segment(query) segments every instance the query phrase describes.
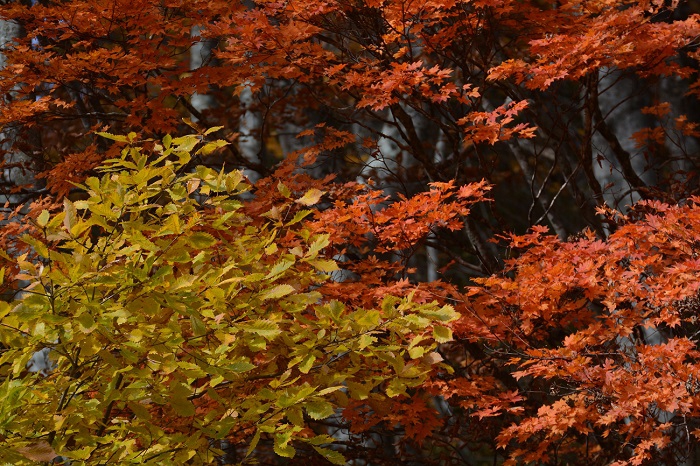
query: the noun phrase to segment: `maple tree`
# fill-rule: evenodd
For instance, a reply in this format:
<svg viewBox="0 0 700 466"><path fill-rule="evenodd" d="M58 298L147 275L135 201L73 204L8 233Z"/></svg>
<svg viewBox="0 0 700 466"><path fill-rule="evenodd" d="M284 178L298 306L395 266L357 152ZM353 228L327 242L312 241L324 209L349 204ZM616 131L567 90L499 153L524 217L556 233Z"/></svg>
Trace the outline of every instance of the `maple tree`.
<svg viewBox="0 0 700 466"><path fill-rule="evenodd" d="M0 21L18 25L0 52L0 122L8 215L0 234L8 304L3 306L3 389L9 395L0 437L12 462L60 454L77 461L232 462L282 456L359 459L372 464L432 463L675 464L698 457L697 366L698 128L698 8L695 1L572 0L563 2L480 0L250 1L190 0L3 1ZM35 350L52 347L56 366L42 375L24 371ZM31 416L21 413L32 399Z"/></svg>

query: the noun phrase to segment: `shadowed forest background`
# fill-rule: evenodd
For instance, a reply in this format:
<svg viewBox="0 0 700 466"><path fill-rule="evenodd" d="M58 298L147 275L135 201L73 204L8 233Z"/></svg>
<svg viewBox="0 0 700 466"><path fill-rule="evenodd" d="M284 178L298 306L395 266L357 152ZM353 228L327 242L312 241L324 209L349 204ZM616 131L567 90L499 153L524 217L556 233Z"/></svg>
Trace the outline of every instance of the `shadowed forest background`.
<svg viewBox="0 0 700 466"><path fill-rule="evenodd" d="M699 72L700 5L697 1L540 0L322 0L314 1L130 0L4 1L0 1L0 125L3 297L0 319L0 395L8 400L0 410L0 460L14 464L60 459L76 464L325 464L547 464L697 464L700 459L700 300L700 139Z"/></svg>

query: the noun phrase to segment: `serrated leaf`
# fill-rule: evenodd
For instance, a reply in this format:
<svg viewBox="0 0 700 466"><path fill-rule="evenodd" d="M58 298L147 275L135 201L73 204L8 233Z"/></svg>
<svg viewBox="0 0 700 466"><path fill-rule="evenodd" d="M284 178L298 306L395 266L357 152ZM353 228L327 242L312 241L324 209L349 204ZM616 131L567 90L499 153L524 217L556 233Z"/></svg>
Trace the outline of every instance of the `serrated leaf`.
<svg viewBox="0 0 700 466"><path fill-rule="evenodd" d="M121 135L116 135L106 132L96 132L95 134L104 138L112 140L118 142L128 142L127 136Z"/></svg>
<svg viewBox="0 0 700 466"><path fill-rule="evenodd" d="M198 337L206 334L207 328L203 321L199 318L195 316L190 316L190 320L192 328L193 333L195 337Z"/></svg>
<svg viewBox="0 0 700 466"><path fill-rule="evenodd" d="M423 310L419 311L421 315L428 317L434 320L438 320L443 322L447 322L458 319L460 315L453 307L449 305L445 305L437 309Z"/></svg>
<svg viewBox="0 0 700 466"><path fill-rule="evenodd" d="M295 456L296 450L290 445L284 441L278 441L282 436L276 436L275 441L273 448L274 451L277 455L288 458L292 458Z"/></svg>
<svg viewBox="0 0 700 466"><path fill-rule="evenodd" d="M302 373L306 374L310 371L313 366L314 362L316 361L316 357L312 354L308 354L302 361L299 365L299 369Z"/></svg>
<svg viewBox="0 0 700 466"><path fill-rule="evenodd" d="M333 260L327 259L329 260L323 259L314 259L306 261L311 265L320 272L329 273L339 270L337 263Z"/></svg>
<svg viewBox="0 0 700 466"><path fill-rule="evenodd" d="M317 396L323 396L337 391L346 388L342 386L334 386L332 387L328 387L317 392L316 393Z"/></svg>
<svg viewBox="0 0 700 466"><path fill-rule="evenodd" d="M211 234L202 232L196 232L188 237L188 243L197 249L204 249L216 244L217 240Z"/></svg>
<svg viewBox="0 0 700 466"><path fill-rule="evenodd" d="M191 179L186 182L187 194L191 194L197 190L201 183L201 179Z"/></svg>
<svg viewBox="0 0 700 466"><path fill-rule="evenodd" d="M449 328L441 326L433 326L433 337L436 342L441 343L446 343L453 340L452 330Z"/></svg>
<svg viewBox="0 0 700 466"><path fill-rule="evenodd" d="M279 335L281 331L276 323L269 320L259 320L255 321L240 324L242 329L246 332L253 333L261 336L269 340Z"/></svg>
<svg viewBox="0 0 700 466"><path fill-rule="evenodd" d="M39 215L37 218L36 222L39 227L44 228L47 224L50 218L50 214L48 210L44 209Z"/></svg>
<svg viewBox="0 0 700 466"><path fill-rule="evenodd" d="M258 428L255 433L247 450L245 456L246 458L251 455L257 446L259 442L261 436L261 432Z"/></svg>
<svg viewBox="0 0 700 466"><path fill-rule="evenodd" d="M49 251L47 246L41 241L27 234L21 236L21 241L25 243L33 248L36 253L43 257L48 258L49 256Z"/></svg>
<svg viewBox="0 0 700 466"><path fill-rule="evenodd" d="M290 226L300 222L301 221L312 213L312 211L310 210L301 210L296 213L292 220L287 223L286 226Z"/></svg>
<svg viewBox="0 0 700 466"><path fill-rule="evenodd" d="M104 217L109 220L116 220L119 216L119 214L111 209L111 208L104 204L90 204L88 208L90 212Z"/></svg>
<svg viewBox="0 0 700 466"><path fill-rule="evenodd" d="M241 182L243 181L244 175L242 171L238 170L233 171L228 173L225 180L225 185L228 192L232 192L236 190L241 188Z"/></svg>
<svg viewBox="0 0 700 466"><path fill-rule="evenodd" d="M276 402L277 406L281 408L287 408L294 405L303 400L313 393L315 392L315 388L307 384L296 389L293 387L286 390L280 395Z"/></svg>
<svg viewBox="0 0 700 466"><path fill-rule="evenodd" d="M370 346L377 341L376 337L375 337L368 333L363 333L360 337L358 341L360 350L364 349Z"/></svg>
<svg viewBox="0 0 700 466"><path fill-rule="evenodd" d="M196 152L195 155L207 156L209 155L218 149L225 146L229 144L226 140L217 140L207 143Z"/></svg>
<svg viewBox="0 0 700 466"><path fill-rule="evenodd" d="M206 130L203 134L203 136L206 136L218 131L224 128L224 126L215 126Z"/></svg>
<svg viewBox="0 0 700 466"><path fill-rule="evenodd" d="M183 136L177 137L172 140L172 144L177 147L173 147L179 152L178 156L186 156L185 158L188 162L190 158L189 152L200 142L200 138L198 136L190 135ZM181 164L183 161L181 159Z"/></svg>
<svg viewBox="0 0 700 466"><path fill-rule="evenodd" d="M77 219L76 210L72 202L68 198L64 198L63 202L64 210L65 215L63 221L64 226L67 231L70 232L75 224Z"/></svg>
<svg viewBox="0 0 700 466"><path fill-rule="evenodd" d="M283 284L267 289L263 292L259 294L259 298L263 301L273 299L277 299L285 296L296 291L295 288L288 284Z"/></svg>
<svg viewBox="0 0 700 466"><path fill-rule="evenodd" d="M308 251L306 252L305 257L312 259L316 257L321 250L326 247L330 244L330 239L329 235L323 234L325 235L319 235L315 237L310 246Z"/></svg>
<svg viewBox="0 0 700 466"><path fill-rule="evenodd" d="M173 409L179 416L188 417L195 415L195 405L187 398L192 394L189 388L182 384L174 384L171 388L171 402Z"/></svg>
<svg viewBox="0 0 700 466"><path fill-rule="evenodd" d="M405 383L402 379L398 378L393 378L387 386L386 391L387 396L392 397L402 395L406 395L406 391L407 387Z"/></svg>
<svg viewBox="0 0 700 466"><path fill-rule="evenodd" d="M245 360L241 360L225 365L225 368L232 371L237 373L241 373L249 371L257 367L253 364Z"/></svg>
<svg viewBox="0 0 700 466"><path fill-rule="evenodd" d="M303 413L300 407L296 406L292 406L285 411L285 415L290 422L296 426L300 427L304 427L305 423L304 420Z"/></svg>
<svg viewBox="0 0 700 466"><path fill-rule="evenodd" d="M328 402L324 401L312 401L304 404L304 408L309 416L310 417L315 420L321 420L326 418L334 414L334 408L332 404Z"/></svg>
<svg viewBox="0 0 700 466"><path fill-rule="evenodd" d="M431 365L436 364L444 360L442 356L436 351L432 351L424 356L421 361L426 364Z"/></svg>
<svg viewBox="0 0 700 466"><path fill-rule="evenodd" d="M339 452L325 448L321 447L313 446L314 450L326 459L326 460L335 465L342 465L346 464L346 460L344 456Z"/></svg>
<svg viewBox="0 0 700 466"><path fill-rule="evenodd" d="M279 182L277 186L278 191L286 198L292 197L291 196L291 192L288 187L281 182Z"/></svg>
<svg viewBox="0 0 700 466"><path fill-rule="evenodd" d="M93 329L95 325L95 321L91 314L87 311L82 313L76 317L77 322L83 327L83 331L87 333Z"/></svg>
<svg viewBox="0 0 700 466"><path fill-rule="evenodd" d="M365 327L376 327L379 323L380 318L380 314L378 310L365 310L363 311L357 311L355 314L355 321L359 324Z"/></svg>
<svg viewBox="0 0 700 466"><path fill-rule="evenodd" d="M278 276L295 264L294 261L285 260L281 260L274 265L270 271L265 277L266 281L272 278Z"/></svg>
<svg viewBox="0 0 700 466"><path fill-rule="evenodd" d="M309 206L317 204L322 196L325 194L325 191L321 191L316 188L312 188L306 192L303 197L294 201L297 203L305 206Z"/></svg>
<svg viewBox="0 0 700 466"><path fill-rule="evenodd" d="M421 346L416 346L408 350L410 358L413 359L417 359L422 357L423 356L425 352L425 348Z"/></svg>

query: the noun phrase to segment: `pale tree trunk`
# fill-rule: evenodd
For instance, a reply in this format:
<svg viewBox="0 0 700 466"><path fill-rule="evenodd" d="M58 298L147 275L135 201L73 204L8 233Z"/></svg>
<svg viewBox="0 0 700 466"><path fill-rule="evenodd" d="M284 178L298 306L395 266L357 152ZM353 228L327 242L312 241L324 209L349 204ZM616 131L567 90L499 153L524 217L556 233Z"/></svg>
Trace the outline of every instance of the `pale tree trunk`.
<svg viewBox="0 0 700 466"><path fill-rule="evenodd" d="M685 136L672 127L666 140L665 147L671 159L669 170L673 173L676 180L682 183L688 182L687 172L696 170L693 162L700 153L700 144L697 138ZM687 91L687 87L678 76L663 77L659 84L658 95L659 102L669 102L671 106L671 112L667 119L671 122L682 115L692 122L700 122L700 113L695 105L695 99L688 98L685 94ZM691 188L698 189L698 181L696 180Z"/></svg>
<svg viewBox="0 0 700 466"><path fill-rule="evenodd" d="M652 104L648 91L644 92L638 79L624 77L620 71L600 69L597 88L598 93L597 102L593 110L594 132L592 140L593 144L593 170L602 187L607 187L603 193L605 201L611 207L625 209L642 198L639 189L655 182L652 166L654 160L646 160L641 151L636 148L632 137L635 132L653 125L653 121L647 116L641 113L641 108Z"/></svg>
<svg viewBox="0 0 700 466"><path fill-rule="evenodd" d="M244 111L239 121L239 131L238 148L242 156L248 161L257 164L261 163L260 156L262 152L262 142L261 137L262 119L258 113L254 110L254 95L249 84L244 83L239 97L241 106ZM244 170L245 174L251 182L256 182L261 175L252 170Z"/></svg>
<svg viewBox="0 0 700 466"><path fill-rule="evenodd" d="M200 68L211 60L211 54L213 43L211 40L201 39L202 26L193 26L191 29L191 36L194 41L190 49L190 70L194 71ZM215 103L214 98L208 94L201 94L196 92L192 94L190 102L194 110L200 115L206 110L212 107ZM198 117L193 114L192 121L198 121Z"/></svg>
<svg viewBox="0 0 700 466"><path fill-rule="evenodd" d="M3 162L6 166L2 173L2 183L8 191L10 187L20 185L29 185L34 183L33 173L23 167L28 165L29 159L25 154L11 150L16 131L10 128L0 128L0 147L4 154ZM3 53L21 33L21 27L16 23L8 21L0 20L0 69L7 67L7 57ZM49 357L50 349L45 348L34 353L27 365L27 369L31 372L38 372L47 376L54 366ZM10 211L15 206L24 202L23 196L19 195L0 194L0 205L10 204Z"/></svg>
<svg viewBox="0 0 700 466"><path fill-rule="evenodd" d="M428 238L428 243L426 246L426 279L429 283L439 279L439 271L440 261L438 249L429 244L437 239L432 232ZM444 132L440 131L439 136L435 145L435 151L433 159L435 164L439 164L443 161L448 150Z"/></svg>
<svg viewBox="0 0 700 466"><path fill-rule="evenodd" d="M0 207L9 201L10 210L26 201L25 196L18 194L9 194L10 188L17 186L32 186L35 182L34 175L30 169L30 160L27 155L11 149L17 132L12 128L0 128L0 148L3 154L3 165L0 183ZM7 67L7 58L2 51L12 46L12 42L22 33L22 28L15 22L0 20L0 69Z"/></svg>
<svg viewBox="0 0 700 466"><path fill-rule="evenodd" d="M15 151L11 151L12 143L15 136L15 131L10 128L0 128L0 148L5 155L3 160L5 167L2 173L2 183L8 187L20 185L28 185L34 182L33 174L25 168L29 162L29 158L24 154ZM0 69L4 68L7 64L7 59L2 51L11 46L13 40L19 36L21 32L21 27L15 22L0 20ZM14 195L0 194L0 206L8 201L11 205L15 206L23 200L22 195Z"/></svg>

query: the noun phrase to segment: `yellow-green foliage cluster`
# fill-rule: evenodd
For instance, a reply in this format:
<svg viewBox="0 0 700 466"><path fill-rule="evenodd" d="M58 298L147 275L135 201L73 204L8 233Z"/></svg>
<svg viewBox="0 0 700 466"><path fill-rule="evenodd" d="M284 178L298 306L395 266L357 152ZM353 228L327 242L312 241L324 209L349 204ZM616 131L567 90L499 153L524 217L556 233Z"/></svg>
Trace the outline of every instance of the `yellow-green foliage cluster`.
<svg viewBox="0 0 700 466"><path fill-rule="evenodd" d="M0 303L0 462L26 464L60 455L76 464L207 464L216 462L216 440L229 439L248 458L254 457L261 438L274 442L274 452L288 458L295 454L294 444L303 442L333 463L343 464L343 455L329 447L334 438L308 427L310 421L331 417L352 399L398 396L421 384L438 359L430 355L438 342L451 339L451 331L440 325L457 317L452 307L413 303L410 297L387 297L380 309L354 308L336 300L326 300L318 288L338 266L324 253L329 238L311 233L304 223L311 210L285 221L270 215L255 219L245 214L245 203L257 202L254 195L240 196L250 189L240 171L221 172L200 166L191 169L191 152L207 153L223 142L202 143L200 136L167 137L150 151L135 146L135 135L103 135L127 144L120 158L106 162L100 178L90 178L83 184L84 200L65 201L62 210L42 212L36 220L37 233L23 238L36 252L15 259L28 285L17 301ZM55 367L46 375L27 371L27 364L37 350L48 348ZM315 191L288 201L311 209L319 197ZM298 239L295 247L282 246L282 237Z"/></svg>

